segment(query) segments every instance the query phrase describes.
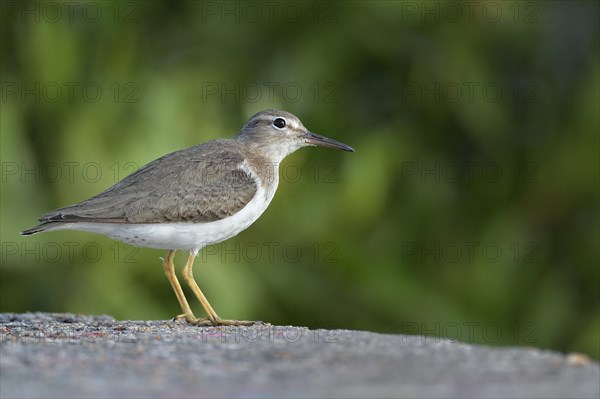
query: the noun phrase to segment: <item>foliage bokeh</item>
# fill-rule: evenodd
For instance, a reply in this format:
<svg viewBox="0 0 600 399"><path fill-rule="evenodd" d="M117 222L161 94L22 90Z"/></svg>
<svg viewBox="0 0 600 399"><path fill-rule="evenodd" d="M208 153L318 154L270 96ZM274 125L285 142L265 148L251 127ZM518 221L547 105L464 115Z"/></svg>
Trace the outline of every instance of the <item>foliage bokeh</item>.
<svg viewBox="0 0 600 399"><path fill-rule="evenodd" d="M134 169L166 153L212 139L233 136L251 114L265 108L281 108L297 114L309 129L355 146L356 154L303 148L284 162L280 187L270 208L252 227L226 243L207 249L196 263L196 278L222 317L266 320L275 323L442 336L491 345L527 345L599 355L599 77L598 2L480 2L471 17L462 3L453 3L461 18L441 2L332 2L252 3L260 14L243 2L147 2L91 2L103 15L94 21L79 8L55 2L63 16L43 15L43 2L3 2L1 71L2 91L0 130L2 155L0 306L2 312L45 311L109 314L122 319L170 318L180 309L159 265L164 251L132 248L90 233L58 232L23 238L17 235L46 211L77 202L104 190ZM482 7L494 3L501 17L482 13Z"/></svg>

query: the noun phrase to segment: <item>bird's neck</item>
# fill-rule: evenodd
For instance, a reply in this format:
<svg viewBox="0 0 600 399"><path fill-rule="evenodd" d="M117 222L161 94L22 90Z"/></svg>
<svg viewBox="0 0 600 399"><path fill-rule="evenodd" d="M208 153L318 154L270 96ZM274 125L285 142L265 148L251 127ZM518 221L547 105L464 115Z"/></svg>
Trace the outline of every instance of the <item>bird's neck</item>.
<svg viewBox="0 0 600 399"><path fill-rule="evenodd" d="M280 161L272 159L256 153L246 156L246 166L251 169L253 174L257 176L263 186L272 186L277 187L279 179L279 169Z"/></svg>
<svg viewBox="0 0 600 399"><path fill-rule="evenodd" d="M260 156L267 160L266 162L278 165L282 162L284 158L297 150L303 146L302 142L288 141L262 140L258 141L254 139L251 140L240 134L236 139L239 141L243 142L244 147L255 154L260 154Z"/></svg>

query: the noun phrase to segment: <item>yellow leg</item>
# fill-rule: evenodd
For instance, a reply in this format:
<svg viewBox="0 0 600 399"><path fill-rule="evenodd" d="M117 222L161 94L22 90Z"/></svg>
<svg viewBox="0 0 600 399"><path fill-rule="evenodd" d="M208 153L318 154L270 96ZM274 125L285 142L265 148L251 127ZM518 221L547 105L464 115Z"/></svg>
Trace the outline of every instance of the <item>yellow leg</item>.
<svg viewBox="0 0 600 399"><path fill-rule="evenodd" d="M194 279L192 270L194 261L196 254L190 253L183 270L184 279L195 295L203 307L212 325L251 325L257 322L251 321L225 320L220 318L214 310L203 293L202 292Z"/></svg>
<svg viewBox="0 0 600 399"><path fill-rule="evenodd" d="M176 317L177 318L185 318L188 322L193 323L197 323L203 321L203 319L199 319L195 317L187 301L183 292L180 284L176 276L173 261L175 250L168 251L167 257L163 261L163 267L165 274L171 285L175 293L181 307L183 314Z"/></svg>

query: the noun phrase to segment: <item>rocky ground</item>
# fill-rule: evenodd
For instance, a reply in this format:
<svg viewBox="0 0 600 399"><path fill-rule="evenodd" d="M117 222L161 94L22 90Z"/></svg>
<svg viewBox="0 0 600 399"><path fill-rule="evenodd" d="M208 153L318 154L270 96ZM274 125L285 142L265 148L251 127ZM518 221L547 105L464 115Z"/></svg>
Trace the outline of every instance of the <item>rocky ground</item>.
<svg viewBox="0 0 600 399"><path fill-rule="evenodd" d="M249 327L198 327L171 321L118 321L106 316L92 317L69 314L29 314L0 314L0 397L7 398L59 397L63 398L200 397L368 397L521 398L598 398L600 394L600 368L597 362L576 354L567 355L533 348L495 348L452 342L429 337L381 334L362 331L334 330L311 330L301 327L261 325Z"/></svg>

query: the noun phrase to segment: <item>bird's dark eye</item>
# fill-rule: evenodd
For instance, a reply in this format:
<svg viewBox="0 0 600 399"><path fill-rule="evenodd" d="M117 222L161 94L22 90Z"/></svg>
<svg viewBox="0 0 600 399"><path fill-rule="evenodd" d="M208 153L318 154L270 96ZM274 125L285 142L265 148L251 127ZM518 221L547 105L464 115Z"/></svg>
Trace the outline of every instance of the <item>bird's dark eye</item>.
<svg viewBox="0 0 600 399"><path fill-rule="evenodd" d="M283 129L286 125L286 123L285 119L281 118L276 118L273 122L273 124L276 128L281 129Z"/></svg>

